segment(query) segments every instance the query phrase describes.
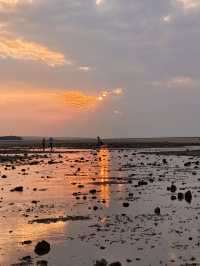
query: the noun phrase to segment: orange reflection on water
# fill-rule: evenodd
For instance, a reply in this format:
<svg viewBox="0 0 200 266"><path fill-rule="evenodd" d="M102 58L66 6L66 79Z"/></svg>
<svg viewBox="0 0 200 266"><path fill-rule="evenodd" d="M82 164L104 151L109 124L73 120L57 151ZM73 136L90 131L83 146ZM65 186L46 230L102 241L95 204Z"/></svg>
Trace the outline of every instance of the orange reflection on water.
<svg viewBox="0 0 200 266"><path fill-rule="evenodd" d="M4 254L0 254L0 265L8 265L9 258L15 258L17 255L16 242L18 248L22 250L22 242L26 240L30 240L34 243L29 247L25 247L27 248L23 250L32 250L34 245L39 241L43 239L48 239L52 234L61 235L66 233L68 227L68 223L60 222L56 223L44 224L29 224L24 218L18 217L17 219L9 218L9 222L6 222L6 224L1 224L3 225L0 229L0 234L1 236L0 241L0 245L6 250L7 256ZM11 228L13 233L8 236L7 233ZM60 241L58 237L56 241ZM59 216L59 212L58 214L57 218Z"/></svg>
<svg viewBox="0 0 200 266"><path fill-rule="evenodd" d="M109 157L110 155L109 151L107 147L101 147L98 156L99 154L99 158L100 174L101 182L103 183L109 181ZM108 184L102 184L101 187L101 192L100 194L101 200L106 200L105 206L108 207L109 207L110 199L110 189Z"/></svg>

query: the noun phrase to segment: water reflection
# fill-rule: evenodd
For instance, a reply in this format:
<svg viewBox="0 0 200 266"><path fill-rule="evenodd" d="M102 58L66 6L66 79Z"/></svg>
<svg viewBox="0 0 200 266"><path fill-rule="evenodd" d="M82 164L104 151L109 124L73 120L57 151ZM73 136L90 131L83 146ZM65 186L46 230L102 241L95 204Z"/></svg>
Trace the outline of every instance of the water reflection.
<svg viewBox="0 0 200 266"><path fill-rule="evenodd" d="M53 242L58 242L58 235L62 235L67 232L68 223L61 222L49 224L28 224L26 220L21 217L17 217L17 220L10 217L8 219L9 226L3 223L0 232L1 237L0 240L0 246L6 250L7 256L3 256L6 254L0 254L0 265L8 265L8 260L12 259L16 258L18 253L17 249L22 249L22 246L25 251L30 250L30 251L34 248L30 247L23 247L22 242L26 240L31 240L33 243L33 245L42 239L48 239L50 236L55 235L57 236L56 241ZM11 228L12 233L8 236L8 232Z"/></svg>
<svg viewBox="0 0 200 266"><path fill-rule="evenodd" d="M104 147L101 147L98 154L99 158L99 165L101 182L103 183L101 186L101 192L100 194L101 200L105 200L106 201L105 204L106 207L109 207L110 203L110 189L108 184L105 183L108 181L109 181L109 163L110 153L107 147L103 146Z"/></svg>

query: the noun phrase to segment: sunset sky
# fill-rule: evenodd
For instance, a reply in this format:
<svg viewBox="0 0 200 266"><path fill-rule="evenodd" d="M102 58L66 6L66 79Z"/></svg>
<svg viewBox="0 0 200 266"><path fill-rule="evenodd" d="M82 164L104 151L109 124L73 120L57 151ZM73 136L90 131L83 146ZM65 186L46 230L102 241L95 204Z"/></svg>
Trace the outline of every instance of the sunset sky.
<svg viewBox="0 0 200 266"><path fill-rule="evenodd" d="M200 108L200 0L0 0L0 135L58 136L73 137L94 137L98 135L105 137L151 137L174 136L200 136L200 124L199 120Z"/></svg>

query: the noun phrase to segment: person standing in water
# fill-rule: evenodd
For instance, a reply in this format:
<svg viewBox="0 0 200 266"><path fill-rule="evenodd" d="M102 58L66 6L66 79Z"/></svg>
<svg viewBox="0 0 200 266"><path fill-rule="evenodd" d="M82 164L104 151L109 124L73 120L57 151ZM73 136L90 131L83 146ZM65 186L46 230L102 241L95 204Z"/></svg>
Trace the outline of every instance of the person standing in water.
<svg viewBox="0 0 200 266"><path fill-rule="evenodd" d="M46 145L46 139L44 137L42 140L42 148L45 153Z"/></svg>
<svg viewBox="0 0 200 266"><path fill-rule="evenodd" d="M97 146L100 147L104 144L100 137L98 135L97 140Z"/></svg>
<svg viewBox="0 0 200 266"><path fill-rule="evenodd" d="M50 137L48 143L49 141L49 145L51 152L53 151L53 147L54 141L52 137Z"/></svg>

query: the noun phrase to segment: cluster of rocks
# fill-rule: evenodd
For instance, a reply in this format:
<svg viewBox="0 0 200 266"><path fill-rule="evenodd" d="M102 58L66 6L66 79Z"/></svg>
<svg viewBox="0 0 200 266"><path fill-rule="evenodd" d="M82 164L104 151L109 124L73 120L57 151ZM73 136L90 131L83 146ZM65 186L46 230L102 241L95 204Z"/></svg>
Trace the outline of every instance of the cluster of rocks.
<svg viewBox="0 0 200 266"><path fill-rule="evenodd" d="M192 201L192 194L190 190L188 190L188 191L184 193L180 192L179 191L176 197L176 195L172 195L171 198L172 200L176 200L178 198L179 201L182 201L184 198L186 202L191 203ZM170 187L167 187L167 190L173 193L174 193L178 190L177 189L176 185L173 184L173 182Z"/></svg>

